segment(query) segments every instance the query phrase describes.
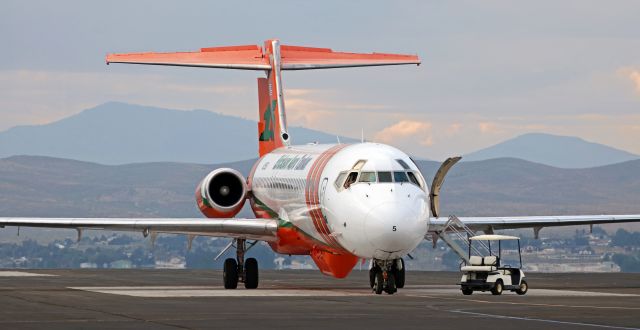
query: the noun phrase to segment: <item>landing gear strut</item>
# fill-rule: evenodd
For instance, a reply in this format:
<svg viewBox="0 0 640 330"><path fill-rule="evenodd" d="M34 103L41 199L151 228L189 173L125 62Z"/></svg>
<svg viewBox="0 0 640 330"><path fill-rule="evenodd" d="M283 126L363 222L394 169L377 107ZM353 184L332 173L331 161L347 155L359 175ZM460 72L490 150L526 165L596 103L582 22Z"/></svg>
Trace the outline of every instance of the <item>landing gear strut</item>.
<svg viewBox="0 0 640 330"><path fill-rule="evenodd" d="M223 280L225 289L236 289L239 282L243 282L246 289L254 289L258 287L259 278L258 263L255 258L244 259L245 252L247 251L245 239L236 239L236 258L227 258L224 263L223 272Z"/></svg>
<svg viewBox="0 0 640 330"><path fill-rule="evenodd" d="M369 275L370 285L372 289L376 294L380 294L384 291L388 294L393 294L397 292L397 288L403 288L405 283L405 273L404 262L402 259L388 260L380 260L374 259L372 262L372 266L369 271Z"/></svg>

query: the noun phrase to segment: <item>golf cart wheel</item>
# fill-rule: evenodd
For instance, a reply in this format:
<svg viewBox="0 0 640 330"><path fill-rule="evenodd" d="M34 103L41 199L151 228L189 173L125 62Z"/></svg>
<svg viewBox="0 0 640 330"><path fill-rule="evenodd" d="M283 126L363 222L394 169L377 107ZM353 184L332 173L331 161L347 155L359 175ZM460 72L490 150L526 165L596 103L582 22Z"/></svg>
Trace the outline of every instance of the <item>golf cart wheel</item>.
<svg viewBox="0 0 640 330"><path fill-rule="evenodd" d="M497 280L494 286L491 290L491 293L494 295L501 295L503 291L504 288L502 280Z"/></svg>
<svg viewBox="0 0 640 330"><path fill-rule="evenodd" d="M473 290L469 288L462 288L461 290L464 296L465 295L471 295L473 294Z"/></svg>
<svg viewBox="0 0 640 330"><path fill-rule="evenodd" d="M519 287L515 292L519 295L524 295L527 293L528 289L528 285L526 281L522 279Z"/></svg>

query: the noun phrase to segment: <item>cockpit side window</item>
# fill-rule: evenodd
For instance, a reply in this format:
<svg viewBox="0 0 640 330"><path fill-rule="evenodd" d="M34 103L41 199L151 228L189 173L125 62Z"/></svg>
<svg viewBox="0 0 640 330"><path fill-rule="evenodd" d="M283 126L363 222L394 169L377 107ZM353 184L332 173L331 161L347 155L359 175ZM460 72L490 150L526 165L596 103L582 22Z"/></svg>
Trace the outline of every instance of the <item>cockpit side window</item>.
<svg viewBox="0 0 640 330"><path fill-rule="evenodd" d="M376 173L374 172L361 172L360 176L358 181L361 182L375 183L376 181Z"/></svg>
<svg viewBox="0 0 640 330"><path fill-rule="evenodd" d="M358 160L354 165L352 168L354 170L361 170L363 166L364 166L367 161L365 160Z"/></svg>
<svg viewBox="0 0 640 330"><path fill-rule="evenodd" d="M421 187L421 185L419 181L416 177L414 173L412 172L407 172L408 177L411 183L412 183L420 187Z"/></svg>
<svg viewBox="0 0 640 330"><path fill-rule="evenodd" d="M391 172L387 172L383 171L382 172L378 172L378 182L383 183L389 183L393 182Z"/></svg>
<svg viewBox="0 0 640 330"><path fill-rule="evenodd" d="M410 168L406 162L404 160L400 159L396 159L397 162L401 165L403 169L407 170L411 169Z"/></svg>
<svg viewBox="0 0 640 330"><path fill-rule="evenodd" d="M343 172L339 174L334 184L336 188L336 189L340 190L343 186L343 183L347 175L347 172Z"/></svg>
<svg viewBox="0 0 640 330"><path fill-rule="evenodd" d="M394 176L394 180L396 183L409 182L406 172L402 171L397 171L393 172Z"/></svg>
<svg viewBox="0 0 640 330"><path fill-rule="evenodd" d="M357 181L358 173L359 172L350 172L347 177L346 182L345 180L344 187L345 189L350 187L351 185Z"/></svg>

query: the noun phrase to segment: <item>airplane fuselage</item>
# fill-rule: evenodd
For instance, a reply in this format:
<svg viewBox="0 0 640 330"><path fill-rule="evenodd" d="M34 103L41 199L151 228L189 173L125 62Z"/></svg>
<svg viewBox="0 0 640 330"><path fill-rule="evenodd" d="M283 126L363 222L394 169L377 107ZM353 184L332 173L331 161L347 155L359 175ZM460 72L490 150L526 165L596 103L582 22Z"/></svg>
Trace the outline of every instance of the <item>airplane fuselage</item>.
<svg viewBox="0 0 640 330"><path fill-rule="evenodd" d="M426 183L415 164L408 155L391 146L375 143L353 144L314 144L278 148L260 158L248 178L252 208L257 217L280 219L283 228L291 228L299 236L289 241L285 238L271 245L276 252L290 254L313 254L313 249L321 249L339 254L349 254L360 258L390 260L400 258L413 250L424 238L428 230L429 204Z"/></svg>

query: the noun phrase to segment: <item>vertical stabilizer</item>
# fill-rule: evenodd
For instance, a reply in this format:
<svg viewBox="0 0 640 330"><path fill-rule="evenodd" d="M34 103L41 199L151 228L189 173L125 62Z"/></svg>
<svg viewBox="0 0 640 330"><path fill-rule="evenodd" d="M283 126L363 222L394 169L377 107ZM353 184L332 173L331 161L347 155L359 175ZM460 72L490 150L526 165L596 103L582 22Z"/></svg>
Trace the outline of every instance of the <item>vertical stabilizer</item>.
<svg viewBox="0 0 640 330"><path fill-rule="evenodd" d="M258 78L259 112L258 135L259 133L259 154L261 156L279 147L290 145L290 136L287 131L286 116L284 106L281 70L280 43L276 40L267 40L264 46L265 56L268 60L271 67L271 70L266 70L267 78Z"/></svg>

